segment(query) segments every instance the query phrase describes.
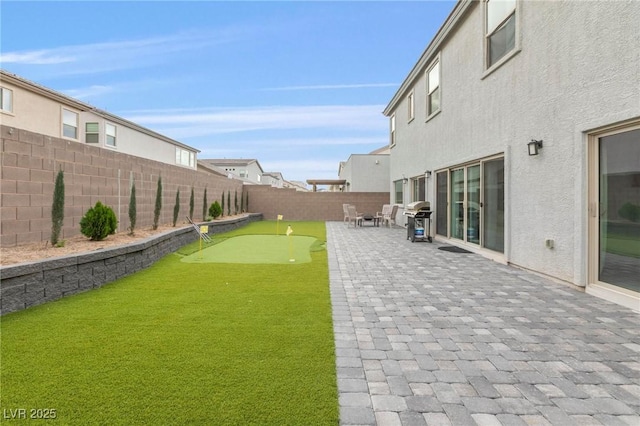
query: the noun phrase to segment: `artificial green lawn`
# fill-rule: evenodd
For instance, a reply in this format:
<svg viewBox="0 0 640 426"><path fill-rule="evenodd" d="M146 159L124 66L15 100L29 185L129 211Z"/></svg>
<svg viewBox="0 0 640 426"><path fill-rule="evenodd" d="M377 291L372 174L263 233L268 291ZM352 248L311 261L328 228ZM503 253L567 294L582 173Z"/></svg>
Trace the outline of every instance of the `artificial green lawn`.
<svg viewBox="0 0 640 426"><path fill-rule="evenodd" d="M327 256L320 243L315 246L310 264L193 264L181 262L181 257L198 249L197 243L166 257L148 269L99 289L1 317L0 403L3 409L50 409L55 409L58 424L234 424L285 425L338 424L338 409ZM322 222L294 222L295 235L313 236L324 242L327 236ZM256 222L223 236L275 233L275 222Z"/></svg>

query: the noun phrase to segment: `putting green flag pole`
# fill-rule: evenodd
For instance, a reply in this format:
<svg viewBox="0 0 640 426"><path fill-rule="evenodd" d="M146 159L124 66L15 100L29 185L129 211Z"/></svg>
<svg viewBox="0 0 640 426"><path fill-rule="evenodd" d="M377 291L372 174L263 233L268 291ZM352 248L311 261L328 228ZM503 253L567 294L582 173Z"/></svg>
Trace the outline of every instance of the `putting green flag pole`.
<svg viewBox="0 0 640 426"><path fill-rule="evenodd" d="M293 251L291 235L294 232L289 224L286 232L287 238L288 236L289 250L289 261L291 262L295 262L295 260L293 257Z"/></svg>
<svg viewBox="0 0 640 426"><path fill-rule="evenodd" d="M283 221L283 215L278 214L277 216L277 220L276 235L279 235L279 223L282 219Z"/></svg>

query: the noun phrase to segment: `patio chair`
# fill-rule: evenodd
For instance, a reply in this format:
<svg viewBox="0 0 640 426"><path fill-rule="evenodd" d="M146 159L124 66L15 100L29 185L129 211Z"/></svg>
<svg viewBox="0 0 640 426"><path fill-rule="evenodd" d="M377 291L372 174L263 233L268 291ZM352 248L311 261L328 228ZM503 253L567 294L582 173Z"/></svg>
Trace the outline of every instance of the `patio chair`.
<svg viewBox="0 0 640 426"><path fill-rule="evenodd" d="M375 217L379 222L384 221L384 219L385 215L389 215L391 212L391 205L389 204L384 204L382 208L382 211L376 213Z"/></svg>
<svg viewBox="0 0 640 426"><path fill-rule="evenodd" d="M356 207L352 205L348 205L348 210L349 218L348 216L349 223L353 222L355 228L359 225L361 226L362 224L363 219L363 215L359 213L357 213L356 208Z"/></svg>
<svg viewBox="0 0 640 426"><path fill-rule="evenodd" d="M343 223L348 221L349 219L349 212L348 210L349 204L343 204L343 210L344 216Z"/></svg>
<svg viewBox="0 0 640 426"><path fill-rule="evenodd" d="M393 205L390 210L388 214L383 216L382 221L388 225L390 228L392 225L396 225L396 216L398 208L398 206L397 205Z"/></svg>

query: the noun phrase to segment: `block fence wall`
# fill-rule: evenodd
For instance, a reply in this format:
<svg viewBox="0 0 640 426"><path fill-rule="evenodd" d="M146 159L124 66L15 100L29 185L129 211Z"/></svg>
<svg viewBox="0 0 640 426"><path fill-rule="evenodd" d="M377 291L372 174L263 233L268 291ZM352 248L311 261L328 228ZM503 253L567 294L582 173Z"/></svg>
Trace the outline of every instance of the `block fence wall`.
<svg viewBox="0 0 640 426"><path fill-rule="evenodd" d="M171 224L177 191L180 190L180 202L179 223L184 223L189 211L191 188L194 187L194 220L202 220L204 190L207 189L207 205L219 200L223 193L230 191L232 204L237 190L239 201L243 186L241 181L205 172L157 162L78 142L69 141L2 125L0 131L2 148L1 157L0 247L10 247L28 243L49 241L51 233L51 211L56 174L60 169L64 171L65 194L64 222L60 238L66 239L80 234L79 222L88 209L100 201L114 209L119 222L118 232L126 232L130 225L128 214L131 185L135 181L136 191L137 229L152 226L158 177L162 178L163 191L161 216L158 224Z"/></svg>
<svg viewBox="0 0 640 426"><path fill-rule="evenodd" d="M302 192L287 188L277 188L266 186L247 186L244 190L248 192L250 210L262 213L265 220L275 220L279 214L284 216L284 220L309 220L332 221L342 221L344 217L342 204L354 204L359 213L370 214L374 215L382 210L382 205L390 203L390 192Z"/></svg>
<svg viewBox="0 0 640 426"><path fill-rule="evenodd" d="M72 255L4 267L0 268L0 315L10 313L99 287L148 267L161 258L187 244L198 240L198 235L192 227L184 227L169 231L132 244L76 255ZM209 234L215 234L232 230L262 218L261 214L251 214L240 217L209 222Z"/></svg>

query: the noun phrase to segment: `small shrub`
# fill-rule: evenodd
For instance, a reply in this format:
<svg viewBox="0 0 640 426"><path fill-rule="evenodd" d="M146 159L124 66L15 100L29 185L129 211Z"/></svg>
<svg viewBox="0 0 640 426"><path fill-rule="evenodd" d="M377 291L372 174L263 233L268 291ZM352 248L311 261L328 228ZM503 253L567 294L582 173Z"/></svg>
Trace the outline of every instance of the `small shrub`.
<svg viewBox="0 0 640 426"><path fill-rule="evenodd" d="M221 214L222 213L222 209L218 201L216 201L210 206L209 211L209 216L210 216L214 219L218 218Z"/></svg>
<svg viewBox="0 0 640 426"><path fill-rule="evenodd" d="M635 205L629 202L627 202L619 209L618 213L621 217L626 219L632 222L640 222L640 205Z"/></svg>
<svg viewBox="0 0 640 426"><path fill-rule="evenodd" d="M80 221L81 233L92 240L99 241L104 239L109 235L114 234L117 227L117 219L113 210L110 207L103 205L99 200L94 207L89 209Z"/></svg>

